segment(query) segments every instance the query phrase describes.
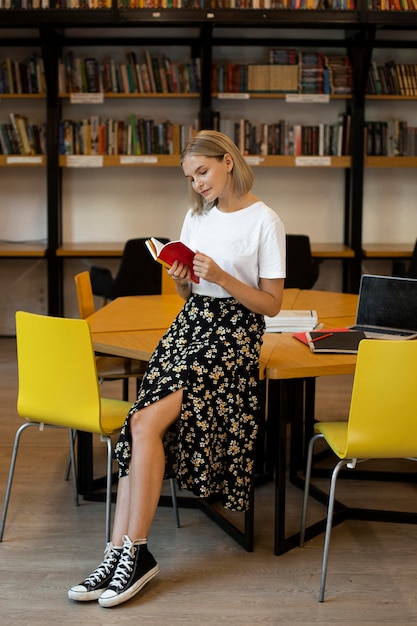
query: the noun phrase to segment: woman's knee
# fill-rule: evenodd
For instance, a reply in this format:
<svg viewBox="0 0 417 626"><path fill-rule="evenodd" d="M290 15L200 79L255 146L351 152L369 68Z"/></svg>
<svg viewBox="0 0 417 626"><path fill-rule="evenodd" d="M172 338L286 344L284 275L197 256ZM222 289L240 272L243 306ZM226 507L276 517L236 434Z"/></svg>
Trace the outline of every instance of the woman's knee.
<svg viewBox="0 0 417 626"><path fill-rule="evenodd" d="M143 409L132 414L130 418L130 427L131 435L133 440L142 440L150 437L155 435L157 431L155 428L155 424L153 424L151 420L146 419L146 415Z"/></svg>
<svg viewBox="0 0 417 626"><path fill-rule="evenodd" d="M152 438L158 436L162 438L168 427L178 419L181 410L182 396L182 390L179 390L146 407L142 408L131 415L130 420L130 427L132 438Z"/></svg>

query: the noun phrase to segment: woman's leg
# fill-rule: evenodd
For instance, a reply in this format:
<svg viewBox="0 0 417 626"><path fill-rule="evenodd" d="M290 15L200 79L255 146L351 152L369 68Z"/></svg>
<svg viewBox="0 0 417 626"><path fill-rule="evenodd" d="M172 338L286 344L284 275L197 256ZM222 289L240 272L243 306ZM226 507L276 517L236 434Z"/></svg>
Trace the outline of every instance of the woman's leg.
<svg viewBox="0 0 417 626"><path fill-rule="evenodd" d="M112 539L113 545L122 545L122 536L127 535L133 540L139 538L143 539L147 538L156 509L159 501L162 483L165 471L165 455L163 445L163 438L167 428L177 420L180 414L182 402L182 389L171 394L133 414L130 419L130 426L132 441L129 474L119 480L116 508L113 527Z"/></svg>
<svg viewBox="0 0 417 626"><path fill-rule="evenodd" d="M182 389L131 415L130 422L132 441L129 474L119 480L116 509L113 527L112 541L106 548L103 561L92 574L81 583L71 588L68 593L69 598L78 601L86 601L98 599L103 606L113 606L130 598L160 570L145 544L159 499L165 468L165 457L162 440L165 432L169 426L177 420L180 414L182 401ZM111 583L120 560L124 563L117 577L116 590L106 591ZM135 579L129 581L126 572L134 571L129 557L142 559L140 564L134 567ZM122 547L126 542L128 538L128 561L122 555Z"/></svg>

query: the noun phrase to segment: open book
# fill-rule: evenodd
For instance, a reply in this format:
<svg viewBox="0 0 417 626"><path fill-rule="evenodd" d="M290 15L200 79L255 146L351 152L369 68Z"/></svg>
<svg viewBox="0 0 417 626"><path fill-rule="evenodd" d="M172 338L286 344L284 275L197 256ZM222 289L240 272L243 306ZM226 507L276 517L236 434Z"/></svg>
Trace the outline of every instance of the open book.
<svg viewBox="0 0 417 626"><path fill-rule="evenodd" d="M145 243L154 259L169 269L175 261L180 262L189 267L191 274L191 278L195 283L199 283L199 278L193 272L193 261L195 254L190 248L180 241L171 241L165 244L161 243L158 239L151 237Z"/></svg>

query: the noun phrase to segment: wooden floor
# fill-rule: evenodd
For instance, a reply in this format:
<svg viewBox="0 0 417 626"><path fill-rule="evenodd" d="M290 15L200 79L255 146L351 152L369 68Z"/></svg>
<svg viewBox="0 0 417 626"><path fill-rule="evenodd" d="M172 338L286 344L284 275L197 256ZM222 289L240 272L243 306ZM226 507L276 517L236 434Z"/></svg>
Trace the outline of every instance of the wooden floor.
<svg viewBox="0 0 417 626"><path fill-rule="evenodd" d="M417 624L417 525L348 520L334 528L330 556L326 602L317 603L323 540L323 535L280 557L273 556L273 501L271 484L259 488L256 495L255 552L247 554L199 510L181 509L182 528L176 529L171 508L158 508L150 539L150 546L161 568L160 574L132 601L114 609L102 609L96 602L76 604L67 599L67 589L78 582L99 563L104 545L104 507L103 503L83 502L77 509L72 502L72 483L63 481L68 449L66 432L48 430L43 433L30 429L24 435L16 472L4 538L0 548L0 619L2 624L28 626L138 624L146 626L203 625L255 626L263 624ZM0 339L0 501L3 499L13 437L20 420L16 415L16 368L13 339ZM374 506L416 510L416 485L343 480L338 493L345 500ZM342 377L318 381L318 412L325 417L342 417L349 397L351 377ZM297 530L302 496L297 488L289 488L288 504L291 528ZM104 445L96 442L97 468L105 459ZM312 515L321 515L324 507L313 502ZM119 393L120 385L113 382L107 391Z"/></svg>

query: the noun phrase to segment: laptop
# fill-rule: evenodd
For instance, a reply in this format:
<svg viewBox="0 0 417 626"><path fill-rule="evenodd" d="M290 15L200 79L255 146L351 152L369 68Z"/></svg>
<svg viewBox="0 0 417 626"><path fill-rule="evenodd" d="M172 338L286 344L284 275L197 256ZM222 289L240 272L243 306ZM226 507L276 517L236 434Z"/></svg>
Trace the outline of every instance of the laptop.
<svg viewBox="0 0 417 626"><path fill-rule="evenodd" d="M412 339L417 338L417 279L386 276L370 275L365 274L361 277L356 322L350 329L364 331L367 337L372 338L397 339Z"/></svg>

